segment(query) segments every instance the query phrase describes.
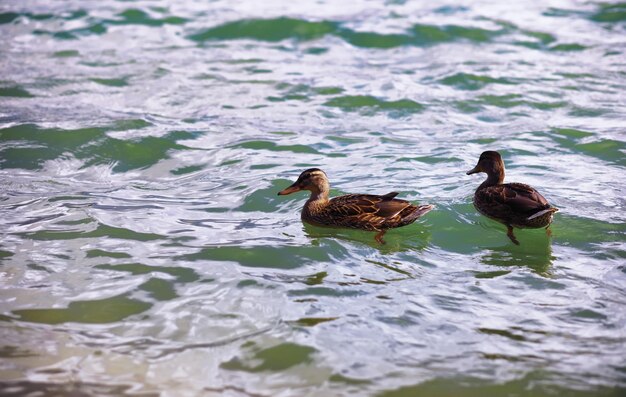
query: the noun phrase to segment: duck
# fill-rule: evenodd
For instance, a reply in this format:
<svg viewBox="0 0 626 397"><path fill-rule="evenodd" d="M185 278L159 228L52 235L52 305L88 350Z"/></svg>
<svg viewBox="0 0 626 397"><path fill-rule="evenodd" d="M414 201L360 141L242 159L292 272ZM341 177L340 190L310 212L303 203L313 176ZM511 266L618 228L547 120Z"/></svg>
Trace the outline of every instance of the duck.
<svg viewBox="0 0 626 397"><path fill-rule="evenodd" d="M516 245L520 244L514 234L513 228L546 228L547 235L551 234L549 228L553 220L553 215L560 210L550 205L546 199L534 188L528 185L520 183L504 183L505 173L505 166L501 156L497 151L486 151L481 154L477 165L465 174L469 175L482 172L487 174L487 179L476 189L473 199L474 207L482 214L505 225L507 229L507 236Z"/></svg>
<svg viewBox="0 0 626 397"><path fill-rule="evenodd" d="M302 172L294 183L277 194L281 196L288 195L303 190L307 190L311 193L302 210L301 217L303 221L316 226L336 227L376 231L375 240L381 244L386 244L382 237L388 229L409 225L434 208L431 204L415 205L406 200L396 199L398 192L391 192L384 195L358 194L348 194L329 199L330 187L329 180L325 172L318 168L311 168Z"/></svg>

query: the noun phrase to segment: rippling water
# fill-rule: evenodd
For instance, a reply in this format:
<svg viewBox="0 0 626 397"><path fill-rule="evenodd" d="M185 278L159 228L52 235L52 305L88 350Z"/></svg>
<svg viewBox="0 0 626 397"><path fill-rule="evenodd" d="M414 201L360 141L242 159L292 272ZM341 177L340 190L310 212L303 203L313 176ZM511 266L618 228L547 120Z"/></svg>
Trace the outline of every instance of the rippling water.
<svg viewBox="0 0 626 397"><path fill-rule="evenodd" d="M465 396L618 395L626 391L626 244L624 185L626 162L626 4L560 0L541 2L287 1L48 1L1 2L0 7L0 231L0 393L7 396L45 390L50 395L131 394L265 396ZM385 246L376 244L371 233L303 226L298 214L307 195L275 196L305 168L320 167L329 174L334 193L402 191L401 198L438 205L417 224L387 232ZM559 209L550 239L543 230L519 230L520 247L510 243L502 226L476 214L470 198L483 177L465 176L483 150L502 151L510 180L533 184Z"/></svg>

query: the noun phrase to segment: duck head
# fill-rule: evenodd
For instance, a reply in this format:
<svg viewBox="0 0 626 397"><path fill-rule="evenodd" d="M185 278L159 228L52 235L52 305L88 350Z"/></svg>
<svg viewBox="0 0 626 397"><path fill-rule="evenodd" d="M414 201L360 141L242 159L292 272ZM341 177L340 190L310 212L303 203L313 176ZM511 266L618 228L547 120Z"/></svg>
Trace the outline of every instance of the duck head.
<svg viewBox="0 0 626 397"><path fill-rule="evenodd" d="M330 189L328 178L322 169L312 168L304 171L292 185L279 192L278 195L286 195L303 190L310 190L314 195L318 195L321 193L328 193Z"/></svg>
<svg viewBox="0 0 626 397"><path fill-rule="evenodd" d="M493 183L502 183L504 179L505 171L504 163L500 154L495 151L486 151L481 154L477 165L466 173L468 175L483 172L488 175L488 180L492 180Z"/></svg>

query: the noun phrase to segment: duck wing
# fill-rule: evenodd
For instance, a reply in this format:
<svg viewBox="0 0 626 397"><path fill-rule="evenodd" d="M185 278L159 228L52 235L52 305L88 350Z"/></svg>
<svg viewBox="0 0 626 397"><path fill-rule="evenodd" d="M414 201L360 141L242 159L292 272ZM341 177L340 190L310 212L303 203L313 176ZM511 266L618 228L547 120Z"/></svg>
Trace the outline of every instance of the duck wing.
<svg viewBox="0 0 626 397"><path fill-rule="evenodd" d="M411 202L393 198L399 194L396 192L392 192L385 195L350 194L333 198L326 207L325 210L327 216L336 220L338 224L354 227L363 228L376 229L395 217L400 217L404 210L412 206Z"/></svg>
<svg viewBox="0 0 626 397"><path fill-rule="evenodd" d="M508 215L528 217L540 211L550 208L550 205L544 197L531 186L519 183L506 184L491 186L480 190L476 193L478 202L484 203L483 206L489 208L489 212L497 216L499 212L504 217Z"/></svg>

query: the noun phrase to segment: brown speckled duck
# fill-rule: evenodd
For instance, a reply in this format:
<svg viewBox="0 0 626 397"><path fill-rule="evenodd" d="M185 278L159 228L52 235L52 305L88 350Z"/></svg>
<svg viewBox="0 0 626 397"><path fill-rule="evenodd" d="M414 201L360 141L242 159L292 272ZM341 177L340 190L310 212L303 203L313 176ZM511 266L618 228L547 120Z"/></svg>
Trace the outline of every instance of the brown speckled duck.
<svg viewBox="0 0 626 397"><path fill-rule="evenodd" d="M383 195L349 194L329 199L330 186L327 176L321 169L312 168L304 171L292 185L281 191L277 195L287 195L302 190L309 190L312 194L303 207L301 215L302 220L313 225L350 228L372 231L377 231L375 238L379 243L384 244L383 236L388 229L400 227L410 224L434 208L432 205L414 205L407 201L393 198L399 194L394 192Z"/></svg>
<svg viewBox="0 0 626 397"><path fill-rule="evenodd" d="M559 210L550 205L544 197L531 186L519 183L510 183L504 184L505 170L504 163L499 153L494 151L486 151L481 154L477 165L471 170L466 175L482 172L487 173L487 178L476 190L473 201L475 208L482 214L507 226L507 235L515 245L520 245L513 232L513 228L540 228L545 227L547 231L553 219L553 214Z"/></svg>

